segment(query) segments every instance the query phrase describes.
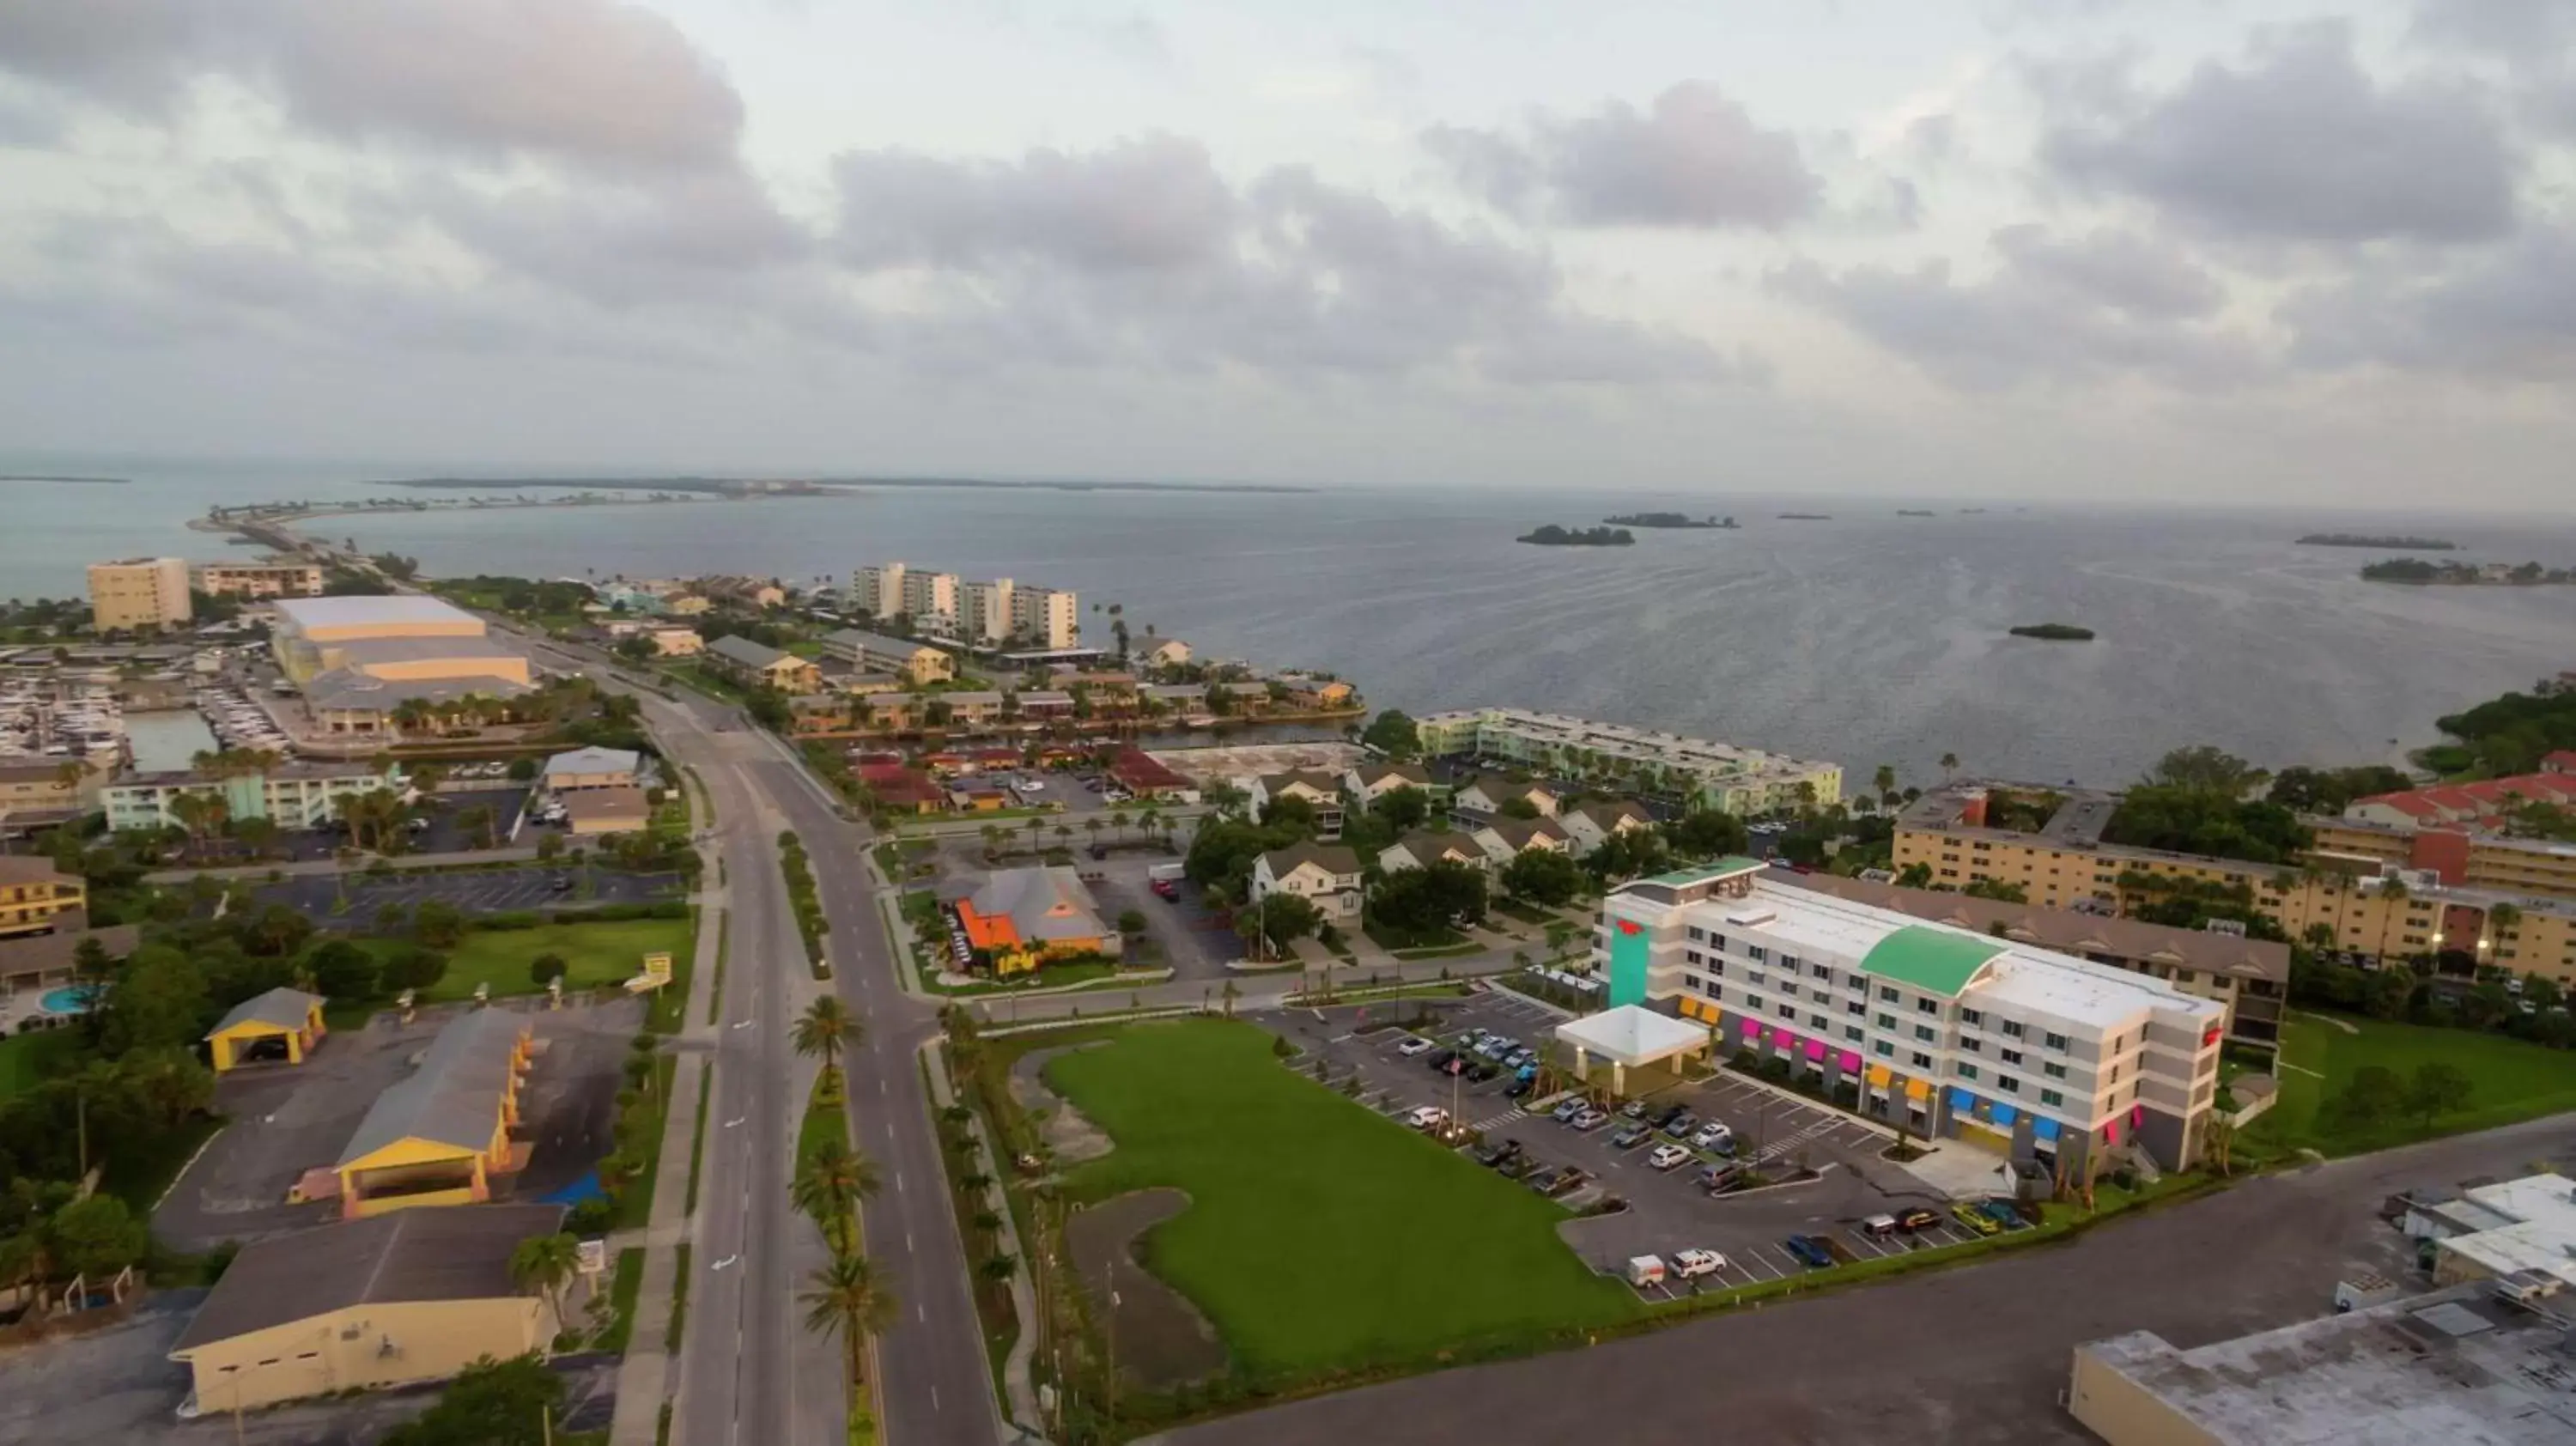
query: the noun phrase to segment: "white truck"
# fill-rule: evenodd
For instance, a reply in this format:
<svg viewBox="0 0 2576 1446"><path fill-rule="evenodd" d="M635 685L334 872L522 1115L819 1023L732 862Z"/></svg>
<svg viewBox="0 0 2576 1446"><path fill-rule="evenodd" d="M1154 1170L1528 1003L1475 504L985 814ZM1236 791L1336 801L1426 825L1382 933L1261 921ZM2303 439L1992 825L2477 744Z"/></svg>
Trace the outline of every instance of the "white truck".
<svg viewBox="0 0 2576 1446"><path fill-rule="evenodd" d="M1186 877L1186 865L1181 861L1154 864L1148 869L1148 881L1180 881Z"/></svg>
<svg viewBox="0 0 2576 1446"><path fill-rule="evenodd" d="M1667 1276L1667 1265L1660 1256L1648 1254L1631 1258L1627 1267L1627 1278L1632 1287L1642 1290L1663 1284Z"/></svg>

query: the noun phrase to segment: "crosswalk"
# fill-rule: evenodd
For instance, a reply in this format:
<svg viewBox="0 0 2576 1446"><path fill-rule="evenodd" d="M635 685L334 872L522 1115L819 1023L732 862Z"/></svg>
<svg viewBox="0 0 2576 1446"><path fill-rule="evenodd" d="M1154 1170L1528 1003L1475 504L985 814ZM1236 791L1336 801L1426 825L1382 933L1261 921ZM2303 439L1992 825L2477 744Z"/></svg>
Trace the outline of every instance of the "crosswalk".
<svg viewBox="0 0 2576 1446"><path fill-rule="evenodd" d="M1789 1135L1768 1142L1757 1152L1750 1157L1750 1163L1757 1168L1786 1157L1794 1151L1840 1128L1846 1122L1838 1117L1826 1116Z"/></svg>
<svg viewBox="0 0 2576 1446"><path fill-rule="evenodd" d="M1525 1110L1515 1107L1485 1118L1471 1121L1471 1128L1480 1131L1487 1132L1529 1117Z"/></svg>

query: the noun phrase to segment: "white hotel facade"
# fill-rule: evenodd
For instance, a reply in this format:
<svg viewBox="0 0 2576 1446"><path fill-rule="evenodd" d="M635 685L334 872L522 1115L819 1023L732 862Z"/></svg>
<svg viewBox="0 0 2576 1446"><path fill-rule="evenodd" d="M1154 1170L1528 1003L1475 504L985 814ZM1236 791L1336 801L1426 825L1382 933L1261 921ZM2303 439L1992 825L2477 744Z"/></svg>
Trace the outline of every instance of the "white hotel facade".
<svg viewBox="0 0 2576 1446"><path fill-rule="evenodd" d="M1610 778L1635 787L1680 795L1696 806L1749 817L1808 806L1827 807L1842 800L1843 778L1841 766L1707 739L1526 709L1487 708L1431 714L1417 721L1417 738L1424 753L1496 760L1556 776Z"/></svg>
<svg viewBox="0 0 2576 1446"><path fill-rule="evenodd" d="M1591 952L1612 1004L1644 1003L1711 1027L1721 1060L1740 1050L1789 1061L1792 1069L1828 1092L1844 1086L1859 1113L1935 1140L1956 1140L2049 1169L2079 1167L2089 1151L2135 1146L2165 1169L2184 1168L2198 1159L2216 1091L2225 1008L2152 977L1767 881L1768 867L1748 859L1631 882L1605 899Z"/></svg>

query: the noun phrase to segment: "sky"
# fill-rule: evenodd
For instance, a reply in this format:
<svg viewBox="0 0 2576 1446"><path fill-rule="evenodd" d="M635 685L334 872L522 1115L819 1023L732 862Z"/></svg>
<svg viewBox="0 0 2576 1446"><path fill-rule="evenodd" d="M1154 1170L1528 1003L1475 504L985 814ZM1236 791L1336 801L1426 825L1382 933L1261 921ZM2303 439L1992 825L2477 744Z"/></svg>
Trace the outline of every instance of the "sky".
<svg viewBox="0 0 2576 1446"><path fill-rule="evenodd" d="M408 461L424 466L914 474L2566 510L2576 493L2576 0L2271 3L2253 0L1715 0L1202 0L1189 6L1023 0L0 0L0 445L19 453Z"/></svg>

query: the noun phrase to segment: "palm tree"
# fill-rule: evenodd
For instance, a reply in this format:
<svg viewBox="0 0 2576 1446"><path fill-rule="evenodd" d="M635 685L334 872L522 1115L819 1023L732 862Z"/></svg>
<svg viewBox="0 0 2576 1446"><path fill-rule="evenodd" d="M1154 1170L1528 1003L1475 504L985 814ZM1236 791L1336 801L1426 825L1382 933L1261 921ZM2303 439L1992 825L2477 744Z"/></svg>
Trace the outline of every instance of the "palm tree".
<svg viewBox="0 0 2576 1446"><path fill-rule="evenodd" d="M513 1250L508 1267L511 1278L520 1288L543 1296L553 1308L559 1328L564 1318L564 1309L560 1292L579 1271L579 1241L570 1233L559 1233L525 1239Z"/></svg>
<svg viewBox="0 0 2576 1446"><path fill-rule="evenodd" d="M793 1025L792 1044L797 1054L822 1058L824 1084L836 1097L840 1087L841 1071L838 1063L842 1049L856 1047L864 1037L864 1024L847 1012L837 996L825 995L814 999Z"/></svg>
<svg viewBox="0 0 2576 1446"><path fill-rule="evenodd" d="M1099 836L1104 827L1103 821L1095 815L1085 819L1083 827L1091 837L1093 844L1097 846Z"/></svg>
<svg viewBox="0 0 2576 1446"><path fill-rule="evenodd" d="M1960 765L1960 761L1955 753L1945 751L1939 760L1939 765L1943 772L1945 783L1950 781Z"/></svg>
<svg viewBox="0 0 2576 1446"><path fill-rule="evenodd" d="M824 1335L839 1335L847 1351L849 1380L854 1404L862 1377L867 1338L891 1325L899 1308L896 1299L878 1278L870 1261L859 1254L842 1254L808 1276L808 1286L799 1299L807 1307L806 1327Z"/></svg>
<svg viewBox="0 0 2576 1446"><path fill-rule="evenodd" d="M981 826L979 831L983 841L985 854L988 862L998 859L1005 832L999 825L986 824Z"/></svg>
<svg viewBox="0 0 2576 1446"><path fill-rule="evenodd" d="M1038 852L1045 827L1044 820L1035 816L1027 820L1025 827L1030 839L1029 846L1032 853Z"/></svg>
<svg viewBox="0 0 2576 1446"><path fill-rule="evenodd" d="M1895 768L1888 764L1881 764L1876 769L1873 776L1873 785L1883 807L1895 797L1897 774Z"/></svg>
<svg viewBox="0 0 2576 1446"><path fill-rule="evenodd" d="M1122 807L1113 809L1110 815L1109 822L1118 831L1122 838L1131 823L1131 819L1128 813Z"/></svg>
<svg viewBox="0 0 2576 1446"><path fill-rule="evenodd" d="M846 1249L849 1223L862 1200L875 1197L882 1185L874 1161L840 1141L827 1139L815 1146L802 1163L791 1182L791 1199L796 1209L815 1221L836 1253Z"/></svg>

